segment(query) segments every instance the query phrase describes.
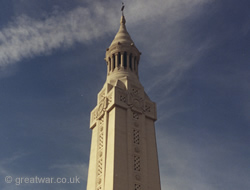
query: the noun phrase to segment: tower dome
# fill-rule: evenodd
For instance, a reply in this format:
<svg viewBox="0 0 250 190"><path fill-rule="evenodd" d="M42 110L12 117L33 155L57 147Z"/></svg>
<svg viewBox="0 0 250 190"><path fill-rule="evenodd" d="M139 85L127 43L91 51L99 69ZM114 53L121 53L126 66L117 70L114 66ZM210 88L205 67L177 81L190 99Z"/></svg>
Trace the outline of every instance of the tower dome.
<svg viewBox="0 0 250 190"><path fill-rule="evenodd" d="M110 45L108 49L107 47L105 59L107 63L107 78L119 78L125 76L130 76L136 78L138 78L138 66L140 58L140 54L141 54L137 48L136 47L127 30L125 25L126 21L124 15L121 16L121 17L119 30L116 35L114 39Z"/></svg>

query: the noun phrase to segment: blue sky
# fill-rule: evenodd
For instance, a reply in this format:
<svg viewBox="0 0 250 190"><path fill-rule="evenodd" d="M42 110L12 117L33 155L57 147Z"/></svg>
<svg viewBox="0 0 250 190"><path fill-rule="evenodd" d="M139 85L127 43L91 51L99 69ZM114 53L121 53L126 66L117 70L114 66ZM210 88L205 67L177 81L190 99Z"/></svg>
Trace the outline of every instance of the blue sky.
<svg viewBox="0 0 250 190"><path fill-rule="evenodd" d="M136 45L142 53L139 68L140 80L151 99L157 103L158 119L156 123L157 138L162 190L236 190L250 190L250 171L249 167L250 153L250 74L250 26L249 1L219 0L133 0L125 2L125 13L127 29ZM120 12L121 3L113 0L104 1L76 0L0 0L0 136L0 189L5 190L78 190L86 189L86 184L91 134L89 127L90 112L96 105L97 94L104 84L106 76L105 50L110 44L119 28ZM80 184L8 184L4 182L5 176L20 177L80 177Z"/></svg>

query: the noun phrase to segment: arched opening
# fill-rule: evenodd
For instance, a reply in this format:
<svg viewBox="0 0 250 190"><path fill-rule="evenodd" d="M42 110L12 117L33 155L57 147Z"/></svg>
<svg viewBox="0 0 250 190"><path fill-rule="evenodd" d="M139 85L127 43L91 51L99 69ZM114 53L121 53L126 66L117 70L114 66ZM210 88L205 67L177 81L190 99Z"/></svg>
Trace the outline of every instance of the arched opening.
<svg viewBox="0 0 250 190"><path fill-rule="evenodd" d="M134 61L134 71L137 72L137 58L135 56Z"/></svg>
<svg viewBox="0 0 250 190"><path fill-rule="evenodd" d="M132 54L130 54L129 57L129 67L132 72Z"/></svg>
<svg viewBox="0 0 250 190"><path fill-rule="evenodd" d="M123 59L124 68L127 68L127 52L124 52Z"/></svg>
<svg viewBox="0 0 250 190"><path fill-rule="evenodd" d="M120 67L121 63L121 53L119 51L118 56L118 69Z"/></svg>
<svg viewBox="0 0 250 190"><path fill-rule="evenodd" d="M111 61L112 65L111 63L112 70L111 68L112 72L115 68L115 56L116 55L112 54L112 63Z"/></svg>
<svg viewBox="0 0 250 190"><path fill-rule="evenodd" d="M109 56L108 67L108 72L112 71L111 70L111 58Z"/></svg>

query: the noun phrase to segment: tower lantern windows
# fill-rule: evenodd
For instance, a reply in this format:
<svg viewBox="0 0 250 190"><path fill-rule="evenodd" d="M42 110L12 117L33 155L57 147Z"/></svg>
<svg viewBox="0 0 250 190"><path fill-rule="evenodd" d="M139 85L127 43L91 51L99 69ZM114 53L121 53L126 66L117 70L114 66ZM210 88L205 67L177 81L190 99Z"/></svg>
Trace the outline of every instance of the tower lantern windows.
<svg viewBox="0 0 250 190"><path fill-rule="evenodd" d="M107 59L107 70L109 74L115 70L120 70L120 69L125 71L132 72L138 75L138 67L139 59L137 54L135 55L132 53L126 51L122 51L120 52L116 52L110 55L109 56Z"/></svg>
<svg viewBox="0 0 250 190"><path fill-rule="evenodd" d="M123 60L124 68L127 68L127 52L124 52L123 56Z"/></svg>
<svg viewBox="0 0 250 190"><path fill-rule="evenodd" d="M132 72L132 54L130 54L129 57L129 67Z"/></svg>
<svg viewBox="0 0 250 190"><path fill-rule="evenodd" d="M111 71L113 71L115 67L115 56L116 55L112 54L111 61Z"/></svg>
<svg viewBox="0 0 250 190"><path fill-rule="evenodd" d="M118 56L118 66L117 64L118 68L119 68L121 64L121 53L119 51Z"/></svg>
<svg viewBox="0 0 250 190"><path fill-rule="evenodd" d="M137 57L135 57L134 60L134 71L137 72Z"/></svg>
<svg viewBox="0 0 250 190"><path fill-rule="evenodd" d="M112 67L111 62L111 58L109 56L108 65L108 72L112 71L111 70L111 65Z"/></svg>

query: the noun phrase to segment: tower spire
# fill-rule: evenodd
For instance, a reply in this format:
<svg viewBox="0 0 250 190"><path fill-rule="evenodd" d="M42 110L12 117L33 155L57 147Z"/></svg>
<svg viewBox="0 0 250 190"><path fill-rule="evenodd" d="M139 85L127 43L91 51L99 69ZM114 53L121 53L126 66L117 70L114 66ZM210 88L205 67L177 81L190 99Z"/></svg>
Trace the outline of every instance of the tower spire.
<svg viewBox="0 0 250 190"><path fill-rule="evenodd" d="M109 47L110 48L107 48L105 59L107 64L107 80L110 81L116 81L112 79L120 79L127 76L127 77L131 78L138 79L138 67L140 58L140 54L141 54L135 45L128 32L126 28L126 20L124 15L123 12L122 13L120 21L120 26L118 31ZM125 7L123 3L121 10L121 11L123 11Z"/></svg>
<svg viewBox="0 0 250 190"><path fill-rule="evenodd" d="M114 39L109 47L106 51L106 55L105 59L107 64L107 79L98 95L96 107L92 110L90 118L90 127L92 130L92 137L89 164L87 190L153 190L161 190L155 131L154 123L157 119L156 110L156 104L150 100L139 80L138 73L138 69L140 54L126 29L124 16L122 11L120 27ZM125 8L123 4L121 11Z"/></svg>
<svg viewBox="0 0 250 190"><path fill-rule="evenodd" d="M126 21L125 16L122 14L120 22L121 25L125 25Z"/></svg>

